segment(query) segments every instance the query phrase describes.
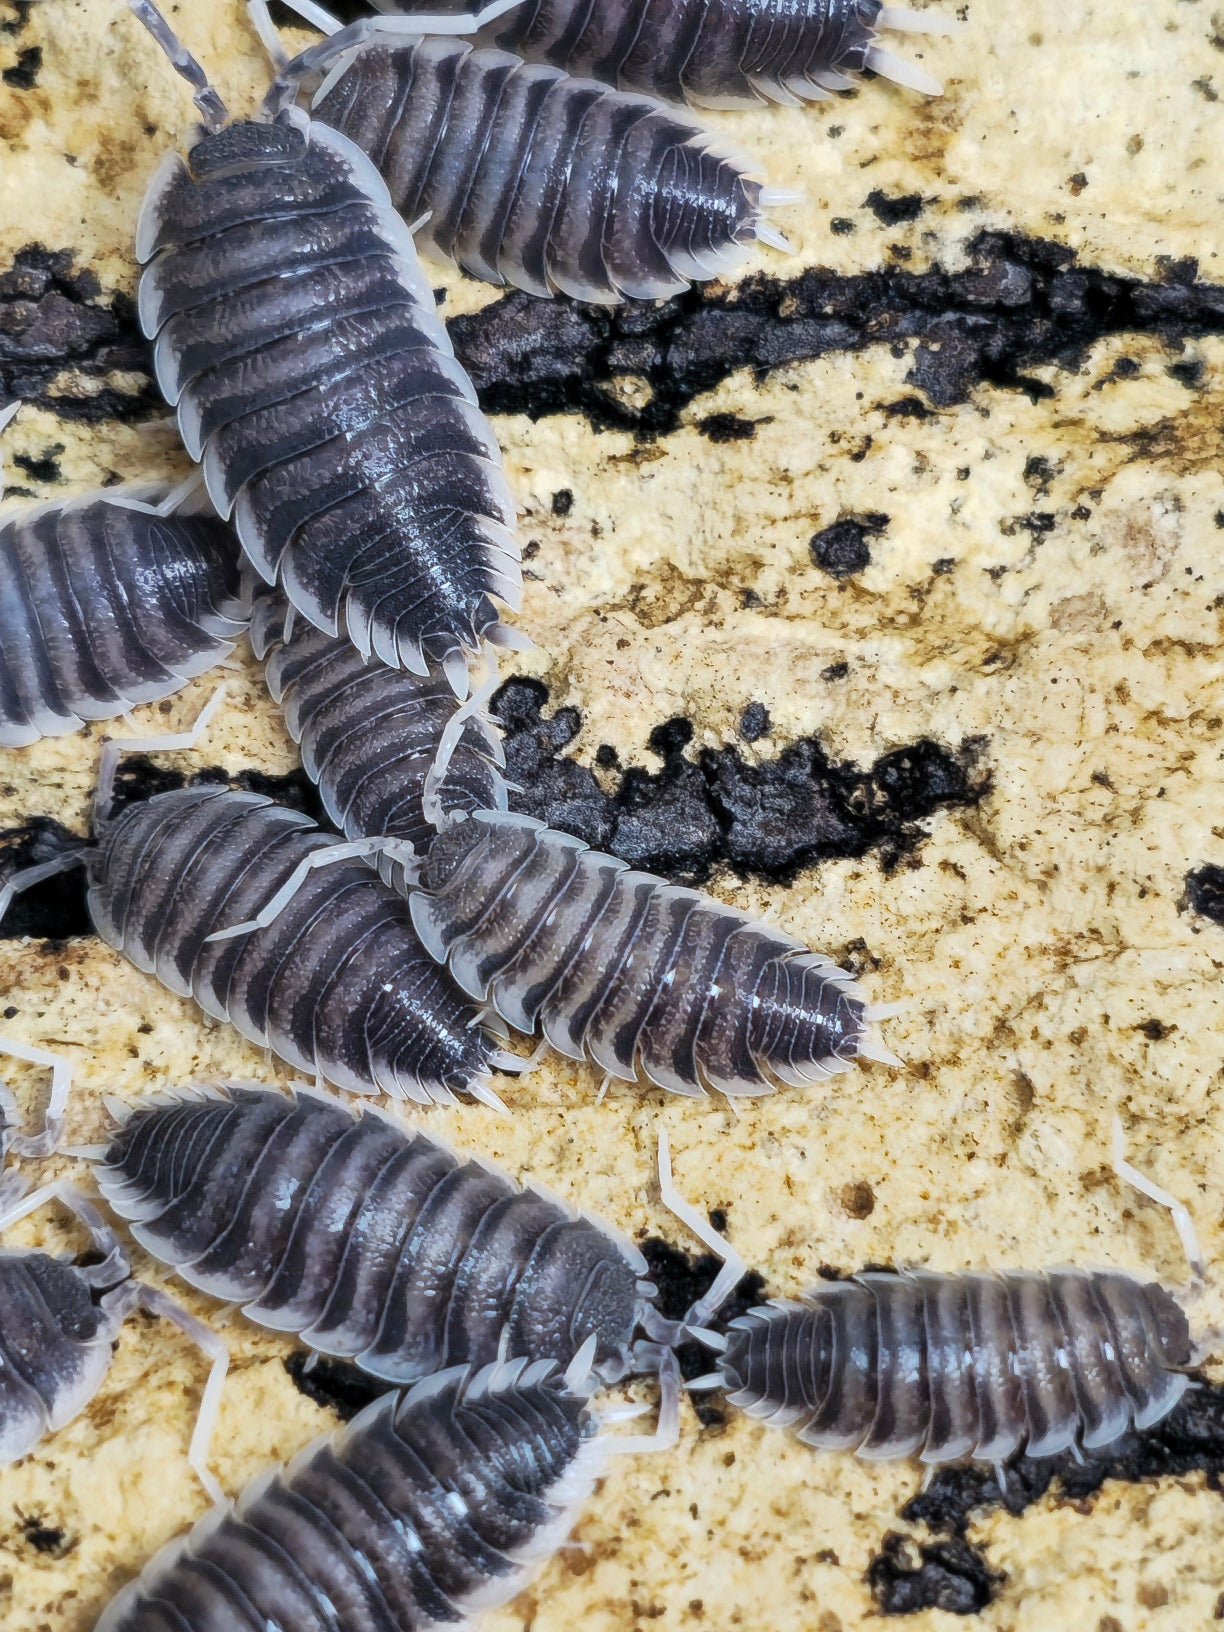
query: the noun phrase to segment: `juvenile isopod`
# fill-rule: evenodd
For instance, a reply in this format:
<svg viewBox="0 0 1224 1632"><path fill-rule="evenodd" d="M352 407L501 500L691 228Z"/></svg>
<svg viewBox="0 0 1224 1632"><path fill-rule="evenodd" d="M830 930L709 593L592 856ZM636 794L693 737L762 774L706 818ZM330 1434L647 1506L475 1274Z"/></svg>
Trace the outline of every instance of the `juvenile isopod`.
<svg viewBox="0 0 1224 1632"><path fill-rule="evenodd" d="M249 615L241 589L238 547L229 529L214 517L185 513L178 490L153 503L147 491L114 489L96 495L19 510L0 521L0 748L25 747L43 737L75 732L87 721L114 718L137 704L164 698L228 656ZM0 412L0 426L16 411Z"/></svg>
<svg viewBox="0 0 1224 1632"><path fill-rule="evenodd" d="M235 1504L206 1515L187 1536L166 1547L103 1613L94 1632L393 1632L467 1623L470 1613L510 1599L564 1540L610 1455L658 1448L674 1439L674 1423L662 1423L654 1438L615 1436L591 1410L579 1386L547 1360L530 1364L518 1358L470 1374L465 1368L447 1370L375 1402L337 1434L308 1447L288 1467L254 1481Z"/></svg>
<svg viewBox="0 0 1224 1632"><path fill-rule="evenodd" d="M771 192L697 126L651 100L504 53L442 38L344 46L359 24L281 70L286 78L303 78L331 66L312 101L312 116L348 136L373 159L405 221L420 222L415 241L481 279L548 298L559 292L584 301L604 303L671 296L695 281L731 274L742 263L755 239L786 250L788 241L764 220L764 210L790 196ZM266 17L266 0L251 0L254 13Z"/></svg>
<svg viewBox="0 0 1224 1632"><path fill-rule="evenodd" d="M968 1459L1001 1466L1019 1452L1036 1458L1106 1449L1131 1429L1143 1431L1164 1418L1192 1384L1187 1374L1196 1358L1186 1314L1177 1298L1161 1284L1117 1271L1072 1269L941 1273L920 1270L860 1273L843 1282L822 1282L798 1300L774 1300L732 1320L724 1334L703 1327L717 1300L707 1299L694 1321L697 1335L715 1351L715 1372L690 1386L723 1388L730 1403L770 1425L790 1429L806 1444L877 1460L913 1458L932 1466ZM1203 1274L1201 1255L1186 1209L1124 1161L1118 1131L1115 1164L1120 1175L1172 1210L1197 1282ZM722 1249L705 1221L693 1213L686 1219L715 1251Z"/></svg>
<svg viewBox="0 0 1224 1632"><path fill-rule="evenodd" d="M132 0L132 8L195 89L205 128L185 158L170 153L151 183L137 226L141 325L155 344L156 375L219 514L232 520L247 556L267 583L278 583L300 614L329 634L346 631L363 654L424 673L427 659L442 663L457 692L466 689L466 659L486 639L511 643L494 601L517 608L521 588L515 512L495 437L448 342L408 231L368 158L347 138L286 104L293 91L274 85L261 118L231 122L216 92L149 0Z"/></svg>
<svg viewBox="0 0 1224 1632"><path fill-rule="evenodd" d="M658 1371L659 1345L636 1335L673 1340L677 1332L657 1316L642 1254L597 1219L575 1213L535 1188L519 1189L502 1173L478 1161L462 1161L435 1139L368 1108L357 1115L329 1095L299 1086L292 1095L251 1084L179 1091L132 1108L113 1106L122 1124L94 1169L100 1192L143 1248L197 1289L236 1305L255 1323L296 1335L314 1351L349 1359L371 1375L398 1386L457 1362L481 1366L506 1354L568 1365L587 1347L587 1363L602 1383L614 1382L631 1371Z"/></svg>
<svg viewBox="0 0 1224 1632"><path fill-rule="evenodd" d="M423 806L426 781L449 728L462 733L435 793L436 813L444 819L459 811L506 808L507 788L499 767L505 761L500 739L480 707L471 699L457 722L455 698L444 676L435 669L423 676L365 661L350 642L330 637L289 614L279 597L268 595L258 601L250 635L256 654L263 660L270 693L283 710L287 728L300 746L304 769L318 787L328 817L350 839L381 835L410 841L419 852L426 850L436 831ZM386 852L377 859L385 878L394 879L399 864Z"/></svg>
<svg viewBox="0 0 1224 1632"><path fill-rule="evenodd" d="M228 1364L228 1352L221 1339L165 1295L131 1278L129 1262L119 1240L86 1197L71 1185L56 1182L28 1193L20 1176L8 1172L0 1182L0 1230L6 1229L49 1201L59 1201L85 1226L102 1261L84 1268L34 1249L0 1250L0 1465L9 1464L33 1450L47 1434L58 1432L80 1415L102 1386L111 1364L113 1346L128 1315L140 1307L174 1322L213 1362L189 1450L190 1463L210 1496L220 1501L222 1493L207 1464L207 1452Z"/></svg>
<svg viewBox="0 0 1224 1632"><path fill-rule="evenodd" d="M523 0L485 29L483 38L535 62L544 62L627 89L709 107L732 107L756 101L790 103L819 100L852 86L856 74L868 70L919 92L935 95L943 88L927 71L897 56L878 42L881 31L940 32L948 26L932 14L882 5L879 0ZM419 0L371 0L377 10L407 16L429 9Z"/></svg>
<svg viewBox="0 0 1224 1632"><path fill-rule="evenodd" d="M398 846L393 839L342 841L301 814L259 795L208 785L187 786L129 804L111 818L112 786L121 743L109 742L103 751L94 814L95 841L16 875L0 888L0 916L10 894L78 863L88 868L88 911L99 936L161 982L296 1067L353 1092L450 1103L458 1092L501 1106L488 1080L494 1068L521 1069L523 1062L494 1046L464 994L421 948L406 902L362 858ZM221 694L188 734L131 740L144 751L192 746ZM269 925L239 938L226 938L225 929L238 917Z"/></svg>

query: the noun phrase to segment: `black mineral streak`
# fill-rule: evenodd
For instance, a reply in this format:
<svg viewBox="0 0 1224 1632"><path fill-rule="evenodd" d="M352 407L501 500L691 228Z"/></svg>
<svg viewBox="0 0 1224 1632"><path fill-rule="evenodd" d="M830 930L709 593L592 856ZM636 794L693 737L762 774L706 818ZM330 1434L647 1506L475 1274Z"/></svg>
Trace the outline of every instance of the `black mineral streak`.
<svg viewBox="0 0 1224 1632"><path fill-rule="evenodd" d="M591 768L560 753L576 738L582 725L577 710L566 707L546 716L547 687L531 679L507 680L493 699L493 710L506 731L507 775L521 789L511 797L516 808L643 868L677 880L702 881L721 863L743 876L789 882L803 869L835 857L859 857L876 850L888 869L917 848L924 834L920 824L939 809L974 805L989 790L981 739L969 739L953 749L925 739L884 755L867 768L831 759L818 737L805 737L786 747L776 758L749 763L734 745L687 755L693 729L686 720L668 722L650 734L649 747L663 762L657 773L633 766L607 793Z"/></svg>
<svg viewBox="0 0 1224 1632"><path fill-rule="evenodd" d="M12 266L0 275L0 402L19 401L38 404L66 420L92 424L108 420L132 421L148 417L161 401L150 373L150 351L139 331L133 302L121 292L105 293L93 273L76 265L72 251L31 245L18 252ZM102 384L115 374L135 374L134 385Z"/></svg>
<svg viewBox="0 0 1224 1632"><path fill-rule="evenodd" d="M848 276L813 268L788 281L759 275L728 289L694 289L667 302L598 307L511 293L449 325L458 355L471 374L486 410L532 416L582 411L596 427L615 427L650 436L674 430L688 404L742 367L762 375L794 361L886 343L916 342L908 381L924 394L893 406L912 415L964 401L983 383L1044 398L1052 389L1031 372L1049 363L1075 369L1093 344L1111 334L1153 334L1174 350L1189 338L1224 332L1224 287L1199 282L1194 262L1163 265L1161 281L1145 282L1081 265L1072 250L1048 241L1002 232L983 232L971 243L967 266L952 273L937 265L919 273L895 265ZM617 383L627 376L647 380L650 390L626 400Z"/></svg>
<svg viewBox="0 0 1224 1632"><path fill-rule="evenodd" d="M721 1268L720 1260L709 1254L688 1254L659 1237L649 1237L638 1243L648 1265L647 1278L657 1286L656 1308L668 1319L680 1320L712 1284ZM765 1301L765 1284L758 1272L749 1272L709 1325L720 1332L735 1318ZM682 1344L676 1349L682 1376L687 1380L712 1372L714 1363L712 1351L694 1340ZM702 1391L689 1396L702 1426L721 1427L729 1415L720 1394ZM721 1215L725 1229L725 1213Z"/></svg>
<svg viewBox="0 0 1224 1632"><path fill-rule="evenodd" d="M904 1616L935 1608L956 1615L977 1614L988 1606L1004 1577L990 1570L981 1555L957 1537L919 1545L895 1531L885 1534L880 1552L870 1561L866 1575L878 1613L883 1616ZM917 1554L917 1568L911 1560Z"/></svg>
<svg viewBox="0 0 1224 1632"><path fill-rule="evenodd" d="M923 1568L916 1573L905 1570L899 1558L900 1538L885 1536L881 1554L870 1563L868 1575L879 1608L883 1614L907 1614L924 1607L940 1607L969 1614L984 1607L998 1581L966 1538L972 1518L984 1509L1002 1507L1015 1518L1052 1491L1057 1500L1078 1504L1090 1500L1109 1479L1129 1482L1203 1474L1209 1488L1220 1493L1224 1471L1224 1387L1198 1380L1167 1417L1141 1434L1131 1433L1105 1452L1084 1452L1082 1462L1070 1453L1040 1460L1021 1456L1006 1465L1002 1486L994 1469L974 1464L938 1470L927 1488L902 1507L900 1518L923 1526L938 1538L932 1547L922 1547ZM965 1609L924 1593L964 1594ZM988 1596L973 1603L974 1591L985 1586Z"/></svg>
<svg viewBox="0 0 1224 1632"><path fill-rule="evenodd" d="M1224 925L1224 867L1214 864L1204 864L1187 874L1184 902L1194 912L1209 919L1218 924Z"/></svg>
<svg viewBox="0 0 1224 1632"><path fill-rule="evenodd" d="M810 553L815 564L835 579L843 580L864 571L871 562L869 538L884 531L889 525L890 517L883 513L874 512L859 516L844 516L828 527L813 535L809 542Z"/></svg>
<svg viewBox="0 0 1224 1632"><path fill-rule="evenodd" d="M372 1377L350 1363L316 1355L314 1366L307 1369L310 1357L306 1351L298 1350L284 1361L285 1370L297 1388L315 1404L334 1413L343 1422L349 1422L374 1400L386 1393L391 1385Z"/></svg>

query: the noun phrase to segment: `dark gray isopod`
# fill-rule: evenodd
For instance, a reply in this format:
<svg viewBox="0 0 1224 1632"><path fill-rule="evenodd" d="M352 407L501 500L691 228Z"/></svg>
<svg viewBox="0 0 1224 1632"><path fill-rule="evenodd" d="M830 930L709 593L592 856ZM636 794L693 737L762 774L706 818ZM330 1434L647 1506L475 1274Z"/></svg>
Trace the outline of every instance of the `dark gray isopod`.
<svg viewBox="0 0 1224 1632"><path fill-rule="evenodd" d="M20 511L0 524L0 748L24 747L44 737L77 731L86 721L114 718L135 705L166 697L224 659L245 627L249 610L241 595L238 545L228 527L214 518L165 512L138 495L114 492Z"/></svg>
<svg viewBox="0 0 1224 1632"><path fill-rule="evenodd" d="M517 607L521 589L515 503L507 487L495 438L450 347L407 230L369 159L346 137L271 97L266 118L228 123L224 106L148 0L132 0L133 8L196 89L206 127L185 158L170 153L151 183L137 226L141 323L155 343L156 375L220 514L232 519L246 554L269 584L279 582L295 608L322 631L349 636L363 653L424 673L427 658L442 663L456 691L466 690L466 660L485 639L512 641L493 602Z"/></svg>
<svg viewBox="0 0 1224 1632"><path fill-rule="evenodd" d="M852 76L866 69L923 93L938 94L943 87L924 70L898 57L877 43L880 30L941 31L947 26L934 14L881 5L880 0L525 0L486 29L483 38L532 61L547 63L630 90L654 94L670 101L728 108L758 101L790 103L823 99L854 84ZM429 10L429 0L371 0L378 11L408 16Z"/></svg>
<svg viewBox="0 0 1224 1632"><path fill-rule="evenodd" d="M293 1096L252 1085L221 1090L183 1090L128 1111L96 1173L101 1192L144 1248L197 1289L237 1305L258 1324L295 1334L316 1351L343 1357L389 1383L402 1384L454 1363L485 1364L505 1354L570 1363L588 1343L594 1373L607 1383L631 1370L636 1329L653 1329L650 1285L641 1253L602 1224L533 1189L520 1190L503 1174L476 1161L461 1161L439 1142L371 1110L357 1116L330 1096L300 1087Z"/></svg>
<svg viewBox="0 0 1224 1632"><path fill-rule="evenodd" d="M743 262L754 239L787 250L787 241L763 221L762 210L789 196L765 191L741 162L720 151L707 133L652 101L501 52L450 40L430 39L403 44L371 42L342 53L313 102L313 116L345 133L375 161L404 220L420 223L416 241L488 282L513 285L543 298L559 293L599 304L671 296L696 281L730 274ZM346 35L332 42L339 55Z"/></svg>
<svg viewBox="0 0 1224 1632"><path fill-rule="evenodd" d="M284 712L286 726L300 746L304 770L317 785L329 818L350 839L383 835L408 840L423 854L436 832L423 807L426 783L449 727L462 733L437 789L437 809L444 818L458 811L506 808L508 790L498 767L505 761L500 739L482 710L471 708L457 720L454 694L437 670L422 676L364 661L351 643L333 638L286 614L279 597L269 595L258 602L251 630L252 645L264 663L268 688ZM381 873L395 880L401 865L385 853L378 858Z"/></svg>
<svg viewBox="0 0 1224 1632"><path fill-rule="evenodd" d="M432 843L410 896L413 920L426 948L449 968L460 986L524 1033L539 1030L553 1047L572 1059L591 1059L615 1079L641 1078L680 1094L760 1095L784 1084L803 1087L865 1058L897 1063L875 1034L871 1023L889 1010L871 1008L848 974L788 936L696 890L673 886L529 817L487 811L451 822Z"/></svg>
<svg viewBox="0 0 1224 1632"><path fill-rule="evenodd" d="M562 1543L610 1453L641 1447L604 1432L585 1402L548 1361L529 1364L518 1359L475 1373L449 1370L375 1402L342 1431L308 1448L284 1469L256 1480L233 1506L205 1516L188 1535L164 1549L103 1613L94 1632L376 1632L423 1632L432 1626L467 1622L468 1614L514 1597L534 1570Z"/></svg>

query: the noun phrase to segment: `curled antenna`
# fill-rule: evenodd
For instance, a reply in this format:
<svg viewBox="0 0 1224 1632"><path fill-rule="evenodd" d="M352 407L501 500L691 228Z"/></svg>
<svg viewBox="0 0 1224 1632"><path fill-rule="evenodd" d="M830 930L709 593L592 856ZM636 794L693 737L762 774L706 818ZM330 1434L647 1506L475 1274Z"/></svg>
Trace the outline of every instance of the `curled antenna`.
<svg viewBox="0 0 1224 1632"><path fill-rule="evenodd" d="M154 38L175 69L195 90L193 100L209 133L215 134L225 126L229 118L228 110L217 91L212 86L202 66L184 47L152 0L129 0L130 9Z"/></svg>

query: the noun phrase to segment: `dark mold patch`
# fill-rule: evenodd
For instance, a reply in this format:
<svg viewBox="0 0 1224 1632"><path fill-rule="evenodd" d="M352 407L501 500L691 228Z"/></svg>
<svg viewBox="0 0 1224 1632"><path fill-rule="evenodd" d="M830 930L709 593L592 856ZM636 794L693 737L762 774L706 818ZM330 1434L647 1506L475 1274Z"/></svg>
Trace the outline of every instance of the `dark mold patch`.
<svg viewBox="0 0 1224 1632"><path fill-rule="evenodd" d="M1067 247L1010 233L982 232L972 243L967 266L952 273L937 265L917 274L897 265L848 276L814 268L789 281L755 276L728 290L694 289L670 301L608 308L536 299L516 291L450 323L450 334L487 410L536 416L581 411L594 423L652 435L673 430L689 402L743 367L763 375L790 362L887 343L917 343L909 379L928 399L906 398L908 413L965 401L979 384L1023 391L1035 398L1052 394L1031 372L1051 362L1074 369L1097 340L1118 333L1152 334L1172 348L1195 336L1224 332L1224 287L1199 282L1194 264L1168 264L1157 283L1116 276L1079 262ZM628 375L650 387L626 395L620 384Z"/></svg>
<svg viewBox="0 0 1224 1632"><path fill-rule="evenodd" d="M71 252L32 245L19 251L10 269L0 274L0 400L36 403L64 419L91 424L114 419L129 421L147 417L161 400L150 374L150 351L139 331L133 301L119 292L104 293L96 277L86 269L77 269ZM127 389L101 383L116 373L134 373L144 382ZM91 381L90 390L74 382Z"/></svg>
<svg viewBox="0 0 1224 1632"><path fill-rule="evenodd" d="M679 1321L712 1284L721 1268L720 1260L709 1254L689 1255L661 1238L651 1236L638 1243L648 1265L648 1277L657 1287L656 1307L668 1319ZM716 1330L724 1330L730 1321L765 1301L765 1282L757 1272L750 1271L710 1324ZM676 1348L682 1376L688 1381L712 1371L712 1351L696 1341L688 1341ZM727 1409L718 1395L703 1391L689 1396L699 1419L705 1427L721 1427L727 1419ZM725 1227L725 1212L719 1214Z"/></svg>
<svg viewBox="0 0 1224 1632"><path fill-rule="evenodd" d="M18 1518L22 1535L26 1543L40 1554L57 1559L65 1557L74 1550L77 1544L77 1538L58 1526L49 1525L41 1515L21 1513L18 1509Z"/></svg>
<svg viewBox="0 0 1224 1632"><path fill-rule="evenodd" d="M315 1404L334 1413L343 1422L349 1422L374 1400L386 1393L391 1385L374 1378L349 1363L317 1355L314 1365L309 1367L310 1356L307 1351L298 1350L284 1361L285 1369L297 1388Z"/></svg>
<svg viewBox="0 0 1224 1632"><path fill-rule="evenodd" d="M751 440L755 437L758 421L749 420L730 412L711 414L697 421L697 427L701 434L713 443L720 444Z"/></svg>
<svg viewBox="0 0 1224 1632"><path fill-rule="evenodd" d="M0 72L0 78L8 85L17 89L26 90L34 88L42 63L43 55L41 47L31 46L19 51L16 63Z"/></svg>
<svg viewBox="0 0 1224 1632"><path fill-rule="evenodd" d="M884 1538L880 1552L870 1561L866 1575L878 1613L884 1616L905 1616L933 1608L957 1615L977 1614L987 1607L1004 1578L988 1569L981 1555L959 1537L920 1545L897 1532L889 1532Z"/></svg>
<svg viewBox="0 0 1224 1632"><path fill-rule="evenodd" d="M883 513L871 513L861 516L844 516L835 523L814 535L809 542L810 553L815 564L835 579L843 580L864 571L871 563L869 538L884 531L889 525L890 517Z"/></svg>
<svg viewBox="0 0 1224 1632"><path fill-rule="evenodd" d="M916 220L921 213L926 202L921 194L886 195L879 189L874 189L864 201L864 207L870 210L881 224L890 227Z"/></svg>
<svg viewBox="0 0 1224 1632"><path fill-rule="evenodd" d="M607 793L592 769L561 754L582 729L578 711L566 707L546 716L547 688L535 680L514 679L501 686L492 705L507 734L507 775L522 791L513 796L515 806L624 859L674 879L703 880L721 863L743 875L790 881L801 869L834 857L860 857L875 849L889 868L922 841L921 822L940 808L972 806L989 790L980 738L950 749L926 739L886 754L866 769L831 759L818 737L801 738L771 760L748 764L735 746L701 750L694 761L686 755L693 731L687 720L672 721L652 732L648 745L664 762L659 772L630 767Z"/></svg>
<svg viewBox="0 0 1224 1632"><path fill-rule="evenodd" d="M17 454L13 456L12 464L42 486L55 485L63 480L62 472L59 462L59 455L64 452L64 445L57 443L51 446L44 455L36 457L29 455Z"/></svg>
<svg viewBox="0 0 1224 1632"><path fill-rule="evenodd" d="M1184 903L1194 912L1209 919L1218 924L1224 925L1224 867L1214 864L1206 864L1187 873Z"/></svg>
<svg viewBox="0 0 1224 1632"><path fill-rule="evenodd" d="M739 734L745 741L754 742L768 734L771 728L771 721L769 713L765 706L758 702L753 702L742 710L739 722Z"/></svg>
<svg viewBox="0 0 1224 1632"><path fill-rule="evenodd" d="M573 509L574 499L573 492L569 489L560 489L552 495L551 508L554 516L563 517L569 515Z"/></svg>
<svg viewBox="0 0 1224 1632"><path fill-rule="evenodd" d="M14 14L11 18L0 22L0 34L15 36L24 30L36 0L7 0Z"/></svg>

